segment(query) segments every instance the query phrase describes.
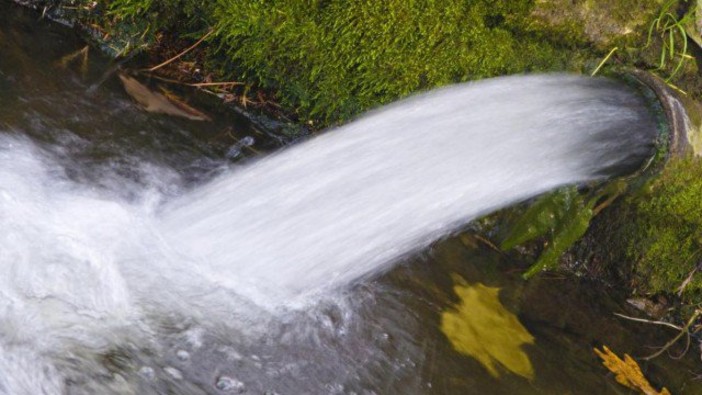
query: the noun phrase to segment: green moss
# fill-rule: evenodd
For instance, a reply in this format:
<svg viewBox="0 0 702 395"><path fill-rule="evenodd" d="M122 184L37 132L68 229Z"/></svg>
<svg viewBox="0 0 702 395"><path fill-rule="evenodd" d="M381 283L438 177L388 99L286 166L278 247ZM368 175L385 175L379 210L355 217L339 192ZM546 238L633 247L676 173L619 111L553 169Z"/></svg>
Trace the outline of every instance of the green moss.
<svg viewBox="0 0 702 395"><path fill-rule="evenodd" d="M216 31L210 42L213 50L208 65L224 78L241 79L273 92L281 103L304 120L309 119L329 123L347 119L370 108L392 101L416 91L450 83L519 72L563 69L570 55L531 30L526 21L533 7L533 0L508 1L462 0L440 1L424 0L412 2L401 0L348 2L339 0L267 1L221 0L207 3L191 0L113 0L109 7L111 15L118 19L148 21L151 32L177 25L180 32L199 32L211 25Z"/></svg>
<svg viewBox="0 0 702 395"><path fill-rule="evenodd" d="M447 1L443 2L394 0L382 2L309 1L305 2L277 1L243 5L228 1L220 1L216 14L223 56L232 61L230 70L251 76L264 87L275 90L284 104L295 109L303 118L314 117L326 121L343 120L369 108L391 101L415 91L455 82L532 70L543 70L560 66L566 57L547 44L527 37L516 38L513 32L528 8L528 2Z"/></svg>
<svg viewBox="0 0 702 395"><path fill-rule="evenodd" d="M561 70L591 72L614 45L619 47L611 61L651 69L657 67L662 45L658 36L649 47L644 48L648 27L661 10L661 1L641 0L467 0L370 1L314 0L286 1L216 0L203 2L194 0L100 0L94 8L92 0L45 0L52 4L67 5L69 9L94 10L91 15L82 18L103 28L115 41L112 52L122 54L145 43L150 43L158 32L168 31L168 37L197 39L213 27L216 33L208 38L206 55L197 59L206 61L206 69L221 80L237 80L272 94L285 113L296 115L302 121L313 121L319 127L346 120L362 112L415 92L451 83L515 73ZM675 82L688 90L686 82L697 68L691 66ZM680 0L674 4L688 4Z"/></svg>
<svg viewBox="0 0 702 395"><path fill-rule="evenodd" d="M636 230L630 233L631 237L628 250L628 256L636 262L634 270L643 292L675 292L702 259L702 169L702 163L695 158L671 162L659 177L648 186L645 196L631 197L630 202L634 209L635 219L631 226ZM694 277L685 290L688 295L702 295L702 272Z"/></svg>

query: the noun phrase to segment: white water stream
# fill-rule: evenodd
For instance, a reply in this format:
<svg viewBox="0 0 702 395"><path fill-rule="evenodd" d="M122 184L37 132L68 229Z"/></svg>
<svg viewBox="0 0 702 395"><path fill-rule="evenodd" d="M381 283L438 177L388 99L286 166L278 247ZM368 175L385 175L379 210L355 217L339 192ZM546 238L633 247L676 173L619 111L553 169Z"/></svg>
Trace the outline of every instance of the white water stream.
<svg viewBox="0 0 702 395"><path fill-rule="evenodd" d="M656 128L641 99L617 84L600 79L554 75L501 78L439 90L398 103L364 117L348 125L234 171L166 206L159 225L166 236L189 256L197 258L203 275L226 287L245 288L247 293L264 303L289 302L297 296L335 288L387 269L397 258L425 247L471 219L567 183L578 183L603 177L612 168L623 165L636 166L650 150Z"/></svg>

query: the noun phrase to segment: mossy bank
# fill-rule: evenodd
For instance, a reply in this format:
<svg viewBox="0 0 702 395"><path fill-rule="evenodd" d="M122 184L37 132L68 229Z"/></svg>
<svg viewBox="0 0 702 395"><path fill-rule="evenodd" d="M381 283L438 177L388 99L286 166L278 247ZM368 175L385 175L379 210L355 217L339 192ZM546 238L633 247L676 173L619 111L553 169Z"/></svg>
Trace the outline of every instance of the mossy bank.
<svg viewBox="0 0 702 395"><path fill-rule="evenodd" d="M415 92L451 83L508 74L543 71L592 71L604 55L615 46L626 48L615 55L624 59L645 46L646 30L661 6L655 1L631 0L615 2L590 0L577 2L520 0L516 1L459 0L406 2L401 0L348 2L338 0L314 1L264 1L222 0L207 2L188 0L37 0L24 0L49 13L68 14L112 43L111 50L120 55L136 48L164 49L158 44L164 40L192 42L212 31L199 52L183 59L200 63L198 69L208 71L189 77L239 81L244 84L236 93L263 92L288 114L303 122L310 122L319 127L343 121L369 109Z"/></svg>

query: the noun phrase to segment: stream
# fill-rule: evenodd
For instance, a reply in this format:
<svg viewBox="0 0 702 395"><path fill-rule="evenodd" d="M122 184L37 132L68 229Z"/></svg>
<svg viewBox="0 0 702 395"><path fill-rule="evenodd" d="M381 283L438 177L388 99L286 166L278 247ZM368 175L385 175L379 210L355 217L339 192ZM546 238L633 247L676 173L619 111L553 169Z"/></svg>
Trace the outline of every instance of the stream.
<svg viewBox="0 0 702 395"><path fill-rule="evenodd" d="M592 349L605 345L621 355L646 356L677 334L672 330L624 320L612 313L640 316L615 289L577 277L549 272L526 282L519 275L527 263L496 251L475 237L469 224L461 232L410 255L385 272L320 298L307 307L273 311L259 306L228 289L192 275L178 251L171 249L148 220L166 202L290 143L289 139L250 124L245 117L215 106L205 107L212 122L198 122L145 112L127 95L116 74L96 86L113 64L91 48L86 58L66 58L87 46L71 29L39 20L37 14L0 0L0 257L0 394L16 394L630 394L602 365ZM689 352L682 360L664 355L641 365L644 372L657 388L665 386L674 394L701 394L702 383L693 379L702 367ZM190 96L195 104L208 101Z"/></svg>

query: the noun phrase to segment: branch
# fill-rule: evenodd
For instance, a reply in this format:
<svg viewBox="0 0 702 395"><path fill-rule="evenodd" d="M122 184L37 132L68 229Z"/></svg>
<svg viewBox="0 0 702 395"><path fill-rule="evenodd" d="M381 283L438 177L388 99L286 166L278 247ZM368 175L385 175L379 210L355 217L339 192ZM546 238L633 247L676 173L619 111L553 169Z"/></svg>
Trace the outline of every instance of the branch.
<svg viewBox="0 0 702 395"><path fill-rule="evenodd" d="M677 342L682 336L687 334L689 337L689 329L696 319L702 312L702 310L695 310L695 311L686 324L682 329L678 335L677 335L667 343L657 352L649 356L641 359L646 360L650 360L659 356Z"/></svg>
<svg viewBox="0 0 702 395"><path fill-rule="evenodd" d="M619 317L633 321L652 324L665 326L681 331L685 330L684 329L683 327L680 327L670 323L662 321L656 321L639 318L632 317L628 316L618 313L612 313L615 315Z"/></svg>
<svg viewBox="0 0 702 395"><path fill-rule="evenodd" d="M210 29L210 31L201 38L194 44L183 51L177 55L164 62L146 70L147 72L152 72L158 69L171 63L189 52L196 47L212 34L214 33L214 29Z"/></svg>

